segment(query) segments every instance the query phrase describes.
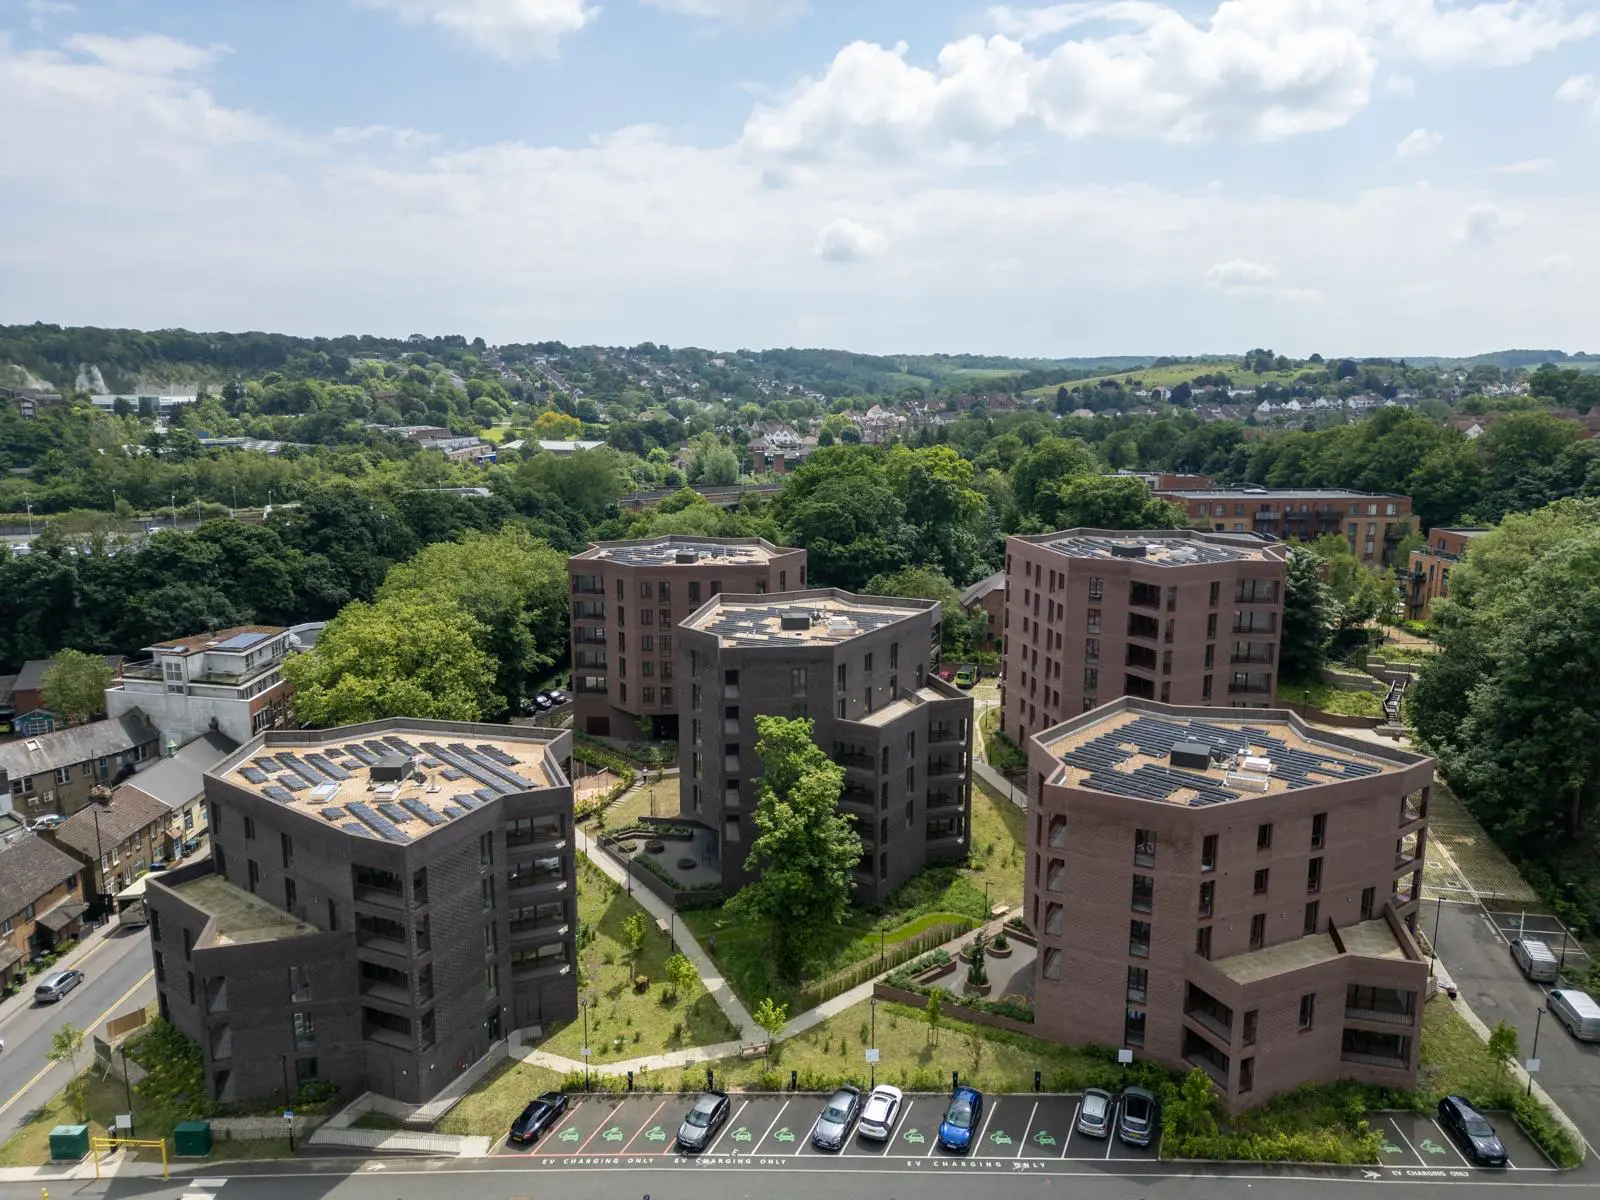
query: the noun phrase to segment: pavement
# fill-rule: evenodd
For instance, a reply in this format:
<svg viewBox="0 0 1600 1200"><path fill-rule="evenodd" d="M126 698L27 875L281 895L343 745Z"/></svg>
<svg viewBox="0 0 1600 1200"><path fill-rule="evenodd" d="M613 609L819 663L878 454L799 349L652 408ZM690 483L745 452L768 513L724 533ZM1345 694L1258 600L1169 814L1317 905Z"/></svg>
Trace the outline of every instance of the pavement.
<svg viewBox="0 0 1600 1200"><path fill-rule="evenodd" d="M52 1064L46 1057L53 1032L66 1022L103 1037L105 1021L154 1001L155 992L147 929L123 928L112 923L95 931L58 964L57 970L72 967L85 971L86 981L58 1002L41 1006L33 1003L30 985L0 1006L0 1035L7 1047L0 1054L0 1143L8 1139L33 1111L60 1091L70 1075L65 1065ZM87 1066L91 1053L86 1049L82 1065Z"/></svg>

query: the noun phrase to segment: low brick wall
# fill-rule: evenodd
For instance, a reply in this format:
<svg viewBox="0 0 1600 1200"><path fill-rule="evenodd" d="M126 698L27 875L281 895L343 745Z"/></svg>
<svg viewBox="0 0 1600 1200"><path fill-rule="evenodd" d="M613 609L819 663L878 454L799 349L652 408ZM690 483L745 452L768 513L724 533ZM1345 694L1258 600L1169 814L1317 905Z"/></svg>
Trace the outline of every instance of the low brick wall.
<svg viewBox="0 0 1600 1200"><path fill-rule="evenodd" d="M997 1014L970 1009L961 1004L959 997L947 998L941 997L941 1013L954 1020L1002 1029L1031 1036L1039 1036L1033 1024ZM879 982L874 987L874 995L878 998L904 1004L919 1010L926 1008L928 998L921 994Z"/></svg>
<svg viewBox="0 0 1600 1200"><path fill-rule="evenodd" d="M1378 693L1386 691L1386 686L1371 674L1325 667L1318 670L1318 676L1321 682L1340 690L1353 691L1368 691Z"/></svg>
<svg viewBox="0 0 1600 1200"><path fill-rule="evenodd" d="M1306 720L1319 724L1341 728L1364 729L1375 729L1384 724L1386 718L1331 713L1313 707L1295 705L1294 711L1300 712Z"/></svg>

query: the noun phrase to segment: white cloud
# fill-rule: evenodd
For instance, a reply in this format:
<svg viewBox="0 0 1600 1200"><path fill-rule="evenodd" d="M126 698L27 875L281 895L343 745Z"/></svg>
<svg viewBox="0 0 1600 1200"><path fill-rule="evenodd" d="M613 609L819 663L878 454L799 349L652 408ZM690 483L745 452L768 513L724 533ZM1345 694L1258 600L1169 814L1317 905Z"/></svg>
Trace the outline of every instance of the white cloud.
<svg viewBox="0 0 1600 1200"><path fill-rule="evenodd" d="M1479 244L1488 244L1496 242L1519 227L1521 223L1519 219L1491 202L1481 201L1472 205L1467 211L1460 227L1459 236L1462 241Z"/></svg>
<svg viewBox="0 0 1600 1200"><path fill-rule="evenodd" d="M1277 268L1271 264L1235 259L1213 264L1206 272L1207 282L1217 287L1263 286L1277 280L1279 272Z"/></svg>
<svg viewBox="0 0 1600 1200"><path fill-rule="evenodd" d="M1522 175L1541 174L1547 172L1554 164L1552 159L1543 157L1518 161L1484 169L1485 173L1504 175Z"/></svg>
<svg viewBox="0 0 1600 1200"><path fill-rule="evenodd" d="M760 27L773 27L795 20L808 10L808 0L642 0L643 3L699 19L741 26Z"/></svg>
<svg viewBox="0 0 1600 1200"><path fill-rule="evenodd" d="M223 46L201 47L162 35L146 35L124 38L87 34L79 34L66 39L65 46L115 71L131 74L166 75L195 71L211 64L227 49Z"/></svg>
<svg viewBox="0 0 1600 1200"><path fill-rule="evenodd" d="M1406 98L1413 96L1416 91L1416 84L1414 79L1408 76L1395 74L1389 76L1384 80L1383 89L1386 94L1397 97Z"/></svg>
<svg viewBox="0 0 1600 1200"><path fill-rule="evenodd" d="M51 18L66 16L77 13L77 5L69 0L24 0L22 8L29 16L29 26L37 32L43 32Z"/></svg>
<svg viewBox="0 0 1600 1200"><path fill-rule="evenodd" d="M1555 93L1556 99L1561 102L1582 105L1589 105L1593 115L1600 118L1600 80L1592 74L1571 76L1563 82Z"/></svg>
<svg viewBox="0 0 1600 1200"><path fill-rule="evenodd" d="M1541 257L1535 264L1536 270L1544 274L1553 275L1565 275L1576 269L1577 261L1572 255L1564 253L1557 253Z"/></svg>
<svg viewBox="0 0 1600 1200"><path fill-rule="evenodd" d="M601 9L585 0L357 0L368 7L392 11L409 23L429 23L440 26L477 51L510 60L555 54L561 37L578 32L598 17Z"/></svg>
<svg viewBox="0 0 1600 1200"><path fill-rule="evenodd" d="M881 233L850 219L840 218L830 222L819 230L814 241L814 254L823 260L834 263L851 263L863 261L876 256L886 247L887 240Z"/></svg>
<svg viewBox="0 0 1600 1200"><path fill-rule="evenodd" d="M1443 142L1443 134L1419 128L1406 135L1396 146L1394 156L1399 159L1408 159L1422 156L1437 148Z"/></svg>

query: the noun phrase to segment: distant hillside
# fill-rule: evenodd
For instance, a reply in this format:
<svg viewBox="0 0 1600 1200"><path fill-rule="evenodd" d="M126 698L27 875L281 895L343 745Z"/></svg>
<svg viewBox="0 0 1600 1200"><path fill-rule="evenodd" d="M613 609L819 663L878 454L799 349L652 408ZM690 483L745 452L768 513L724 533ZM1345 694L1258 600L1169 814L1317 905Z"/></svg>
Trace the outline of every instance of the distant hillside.
<svg viewBox="0 0 1600 1200"><path fill-rule="evenodd" d="M1505 370L1536 367L1548 363L1579 369L1593 369L1600 364L1600 354L1581 352L1573 353L1557 350L1512 349L1459 358L1420 356L1404 356L1406 361L1416 365L1437 367L1458 366L1470 369L1475 366L1493 366Z"/></svg>

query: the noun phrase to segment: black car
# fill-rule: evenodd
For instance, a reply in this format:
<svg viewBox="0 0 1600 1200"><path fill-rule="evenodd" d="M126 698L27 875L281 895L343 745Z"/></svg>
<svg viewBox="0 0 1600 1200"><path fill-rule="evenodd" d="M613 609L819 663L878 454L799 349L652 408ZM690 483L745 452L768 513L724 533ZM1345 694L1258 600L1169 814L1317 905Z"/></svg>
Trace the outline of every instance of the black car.
<svg viewBox="0 0 1600 1200"><path fill-rule="evenodd" d="M863 1102L861 1091L853 1086L843 1085L833 1093L814 1126L811 1140L818 1148L835 1150L840 1149L848 1138L854 1124L859 1117Z"/></svg>
<svg viewBox="0 0 1600 1200"><path fill-rule="evenodd" d="M1438 1103L1439 1124L1458 1142L1471 1161L1488 1166L1507 1166L1507 1155L1491 1124L1464 1098L1458 1095L1448 1095Z"/></svg>
<svg viewBox="0 0 1600 1200"><path fill-rule="evenodd" d="M535 696L533 702L537 709L542 712L551 710L554 706L554 702L548 693L541 692Z"/></svg>
<svg viewBox="0 0 1600 1200"><path fill-rule="evenodd" d="M558 1092L546 1092L528 1104L512 1124L508 1136L508 1142L521 1145L531 1144L557 1120L567 1109L567 1096Z"/></svg>
<svg viewBox="0 0 1600 1200"><path fill-rule="evenodd" d="M1131 1086L1123 1090L1117 1124L1117 1136L1122 1143L1147 1148L1155 1137L1157 1103L1154 1094L1141 1087Z"/></svg>
<svg viewBox="0 0 1600 1200"><path fill-rule="evenodd" d="M701 1151L709 1146L716 1133L729 1114L729 1100L726 1093L714 1090L701 1093L685 1117L677 1133L677 1141L681 1149L688 1151Z"/></svg>

